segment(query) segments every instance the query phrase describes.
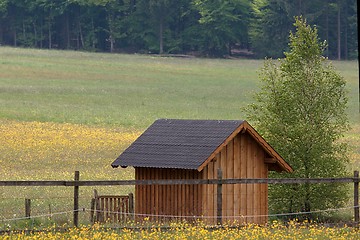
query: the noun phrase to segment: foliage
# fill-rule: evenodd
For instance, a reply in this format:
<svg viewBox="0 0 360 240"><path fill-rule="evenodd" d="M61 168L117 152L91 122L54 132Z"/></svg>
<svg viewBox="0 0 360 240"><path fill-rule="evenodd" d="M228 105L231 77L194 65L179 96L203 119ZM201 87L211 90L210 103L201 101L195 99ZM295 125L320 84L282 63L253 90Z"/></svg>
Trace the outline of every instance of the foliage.
<svg viewBox="0 0 360 240"><path fill-rule="evenodd" d="M311 1L297 0L235 0L231 1L219 0L181 0L177 1L161 0L93 0L89 1L81 0L0 0L0 44L5 45L40 48L77 49L95 51L145 53L195 53L201 55L222 57L234 54L245 54L258 57L283 57L282 53L287 47L287 34L292 28L292 22L293 16L303 14L309 22L318 26L320 36L328 41L329 47L326 52L327 56L342 59L355 58L357 54L357 33L356 0L334 1L315 0Z"/></svg>
<svg viewBox="0 0 360 240"><path fill-rule="evenodd" d="M0 0L0 12L4 12L6 10L8 2L8 0Z"/></svg>
<svg viewBox="0 0 360 240"><path fill-rule="evenodd" d="M318 27L320 37L327 40L329 45L325 53L328 56L333 58L340 54L345 56L340 58L349 59L349 47L355 50L354 46L348 46L358 41L354 38L354 34L356 34L356 30L353 25L356 22L353 18L355 12L356 4L354 0L340 1L332 1L316 0L312 1L294 0L254 0L252 4L253 16L250 20L251 22L249 33L251 37L251 44L256 55L260 57L283 57L283 51L287 50L287 35L289 31L293 30L292 23L293 17L302 15L309 23L314 24Z"/></svg>
<svg viewBox="0 0 360 240"><path fill-rule="evenodd" d="M288 32L290 31L291 23L287 15L286 9L282 6L275 0L268 1L260 0L254 0L252 4L253 18L251 18L249 34L250 36L252 48L254 49L256 56L261 58L268 57L283 57L283 51L286 49Z"/></svg>
<svg viewBox="0 0 360 240"><path fill-rule="evenodd" d="M286 58L280 61L279 66L270 60L266 61L260 75L263 84L262 89L256 96L257 102L250 106L250 117L256 124L257 128L273 146L294 168L294 173L279 176L284 177L317 178L328 177L341 177L347 174L346 167L347 159L345 143L338 142L348 128L348 121L346 111L347 100L344 80L333 68L322 55L325 45L319 42L316 28L312 28L301 18L297 18L295 23L296 33L290 35L290 51L285 53ZM347 189L340 185L306 185L280 186L272 186L270 197L273 202L273 211L280 212L290 212L307 211L326 208L335 208L343 205L346 198Z"/></svg>
<svg viewBox="0 0 360 240"><path fill-rule="evenodd" d="M202 45L203 51L213 56L222 56L227 54L231 55L231 47L236 43L240 44L243 43L247 43L247 22L249 10L250 9L249 2L245 0L226 1L198 0L194 0L194 4L200 15L199 23L202 25L200 33L200 37L203 39L204 47Z"/></svg>

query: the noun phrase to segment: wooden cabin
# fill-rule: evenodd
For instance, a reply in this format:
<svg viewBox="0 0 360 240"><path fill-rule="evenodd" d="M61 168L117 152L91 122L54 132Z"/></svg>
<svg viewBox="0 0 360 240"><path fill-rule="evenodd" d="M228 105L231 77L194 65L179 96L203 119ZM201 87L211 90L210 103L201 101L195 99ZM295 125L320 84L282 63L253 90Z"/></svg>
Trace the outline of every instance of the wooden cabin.
<svg viewBox="0 0 360 240"><path fill-rule="evenodd" d="M113 167L120 167L134 166L136 180L159 179L217 179L217 168L222 170L222 179L233 178L267 178L269 171L280 171L293 172L292 167L245 121L219 120L193 120L161 119L156 121L134 142L112 163ZM135 190L135 213L141 216L150 215L151 219L160 220L162 215L171 216L202 216L208 223L215 223L217 214L217 200L216 185L204 185L136 185ZM267 223L268 205L268 184L224 184L222 190L222 215L223 221L236 221L240 223L249 222L259 224Z"/></svg>

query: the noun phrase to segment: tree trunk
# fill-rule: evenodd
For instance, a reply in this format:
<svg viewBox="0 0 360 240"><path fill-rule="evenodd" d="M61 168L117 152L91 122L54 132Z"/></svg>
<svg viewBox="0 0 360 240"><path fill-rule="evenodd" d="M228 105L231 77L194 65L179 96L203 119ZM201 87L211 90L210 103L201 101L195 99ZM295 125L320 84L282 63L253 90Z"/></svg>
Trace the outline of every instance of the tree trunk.
<svg viewBox="0 0 360 240"><path fill-rule="evenodd" d="M26 41L27 37L26 39L26 33L25 22L24 19L22 23L23 35L23 41ZM23 43L24 45L24 42Z"/></svg>
<svg viewBox="0 0 360 240"><path fill-rule="evenodd" d="M48 30L48 46L50 50L52 47L52 40L51 25L51 17L49 13L49 17Z"/></svg>
<svg viewBox="0 0 360 240"><path fill-rule="evenodd" d="M159 29L159 54L163 54L163 19L161 16L160 20Z"/></svg>
<svg viewBox="0 0 360 240"><path fill-rule="evenodd" d="M344 20L344 48L343 53L344 51L344 57L347 61L348 59L348 20L347 22L348 18L348 8L347 6L343 6L345 7L344 15L345 13Z"/></svg>
<svg viewBox="0 0 360 240"><path fill-rule="evenodd" d="M113 53L114 51L114 40L111 33L110 34L109 38L110 46L110 52Z"/></svg>
<svg viewBox="0 0 360 240"><path fill-rule="evenodd" d="M112 37L111 38L111 51L113 54L114 50L114 41Z"/></svg>
<svg viewBox="0 0 360 240"><path fill-rule="evenodd" d="M80 47L83 48L85 44L84 43L84 39L82 30L81 25L80 19L78 19L78 28L81 46L77 46L80 48Z"/></svg>
<svg viewBox="0 0 360 240"><path fill-rule="evenodd" d="M17 47L17 32L15 27L13 34L14 38L14 47Z"/></svg>
<svg viewBox="0 0 360 240"><path fill-rule="evenodd" d="M43 46L43 41L44 37L43 32L43 26L44 28L43 23L43 18L41 18L40 29L40 47L42 50Z"/></svg>
<svg viewBox="0 0 360 240"><path fill-rule="evenodd" d="M69 14L68 11L65 15L65 23L66 39L67 43L66 44L66 49L70 49L71 45L70 36L69 18Z"/></svg>
<svg viewBox="0 0 360 240"><path fill-rule="evenodd" d="M109 33L109 37L108 41L110 42L110 52L113 53L114 51L114 44L115 40L114 35L114 28L113 30L114 25L114 21L113 17L109 11L108 15L108 19Z"/></svg>
<svg viewBox="0 0 360 240"><path fill-rule="evenodd" d="M0 47L3 41L3 25L1 21L0 22Z"/></svg>
<svg viewBox="0 0 360 240"><path fill-rule="evenodd" d="M303 204L304 202L304 212L307 212L306 216L308 220L311 218L311 203L310 199L311 191L309 182L304 184L305 192L305 198ZM309 156L311 151L311 147L309 145L306 150L306 155L303 159L304 169L305 178L309 179L310 177L310 172L309 163L310 159L307 157L306 156ZM307 110L306 112L308 112Z"/></svg>
<svg viewBox="0 0 360 240"><path fill-rule="evenodd" d="M34 46L36 49L37 45L37 32L36 23L34 20L33 24L34 38Z"/></svg>
<svg viewBox="0 0 360 240"><path fill-rule="evenodd" d="M11 32L11 33L13 37L13 46L16 47L17 47L17 23L16 16L9 16L9 25Z"/></svg>
<svg viewBox="0 0 360 240"><path fill-rule="evenodd" d="M305 195L303 200L304 200L303 204L304 208L303 211L305 212L309 212L311 211L310 206L310 187L309 183L305 183L304 185L305 191Z"/></svg>
<svg viewBox="0 0 360 240"><path fill-rule="evenodd" d="M92 29L92 48L95 49L96 45L96 43L95 38L96 40L95 31L94 20L92 16L91 21L92 25L91 23Z"/></svg>
<svg viewBox="0 0 360 240"><path fill-rule="evenodd" d="M327 2L326 7L326 22L325 24L326 38L327 43L329 40L329 5ZM326 48L326 56L329 57L329 44Z"/></svg>

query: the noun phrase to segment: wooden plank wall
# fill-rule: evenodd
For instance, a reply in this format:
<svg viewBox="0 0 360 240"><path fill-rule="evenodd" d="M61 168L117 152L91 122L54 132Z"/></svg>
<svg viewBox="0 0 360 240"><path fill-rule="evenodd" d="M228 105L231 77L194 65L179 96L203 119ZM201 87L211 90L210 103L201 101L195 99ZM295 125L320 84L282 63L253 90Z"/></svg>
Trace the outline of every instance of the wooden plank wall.
<svg viewBox="0 0 360 240"><path fill-rule="evenodd" d="M265 152L257 142L245 132L244 134L239 134L231 141L228 144L204 169L202 172L204 179L208 179L217 178L217 169L221 167L223 174L223 179L230 178L268 178L268 170L267 166L264 162L265 156ZM223 202L222 206L223 210L223 221L246 223L254 223L261 224L266 223L267 217L260 215L267 215L268 211L267 188L267 184L236 184L232 185L223 185ZM216 186L210 185L203 185L203 216L216 216ZM209 218L208 223L215 223L217 220ZM243 216L251 216L246 218Z"/></svg>
<svg viewBox="0 0 360 240"><path fill-rule="evenodd" d="M97 211L95 215L94 222L107 222L105 221L114 222L125 222L125 221L130 219L129 202L129 196L115 196L106 195L102 196L98 196L95 200L96 209Z"/></svg>
<svg viewBox="0 0 360 240"><path fill-rule="evenodd" d="M194 216L199 216L202 212L202 194L198 194L202 192L202 185L137 185L135 188L135 214L141 214L137 216L137 220L148 217L153 221L158 221L176 219L180 219L174 216L192 216L187 220L192 220ZM175 179L201 179L201 174L197 170L148 168L135 168L135 176L136 180ZM166 218L162 215L171 216Z"/></svg>

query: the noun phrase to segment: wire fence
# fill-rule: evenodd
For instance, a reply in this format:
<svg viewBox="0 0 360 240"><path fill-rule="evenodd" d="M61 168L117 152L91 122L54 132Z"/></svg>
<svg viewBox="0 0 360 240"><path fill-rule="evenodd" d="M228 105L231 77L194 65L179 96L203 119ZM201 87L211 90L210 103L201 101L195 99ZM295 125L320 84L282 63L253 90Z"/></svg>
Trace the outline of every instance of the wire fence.
<svg viewBox="0 0 360 240"><path fill-rule="evenodd" d="M149 218L154 217L165 219L182 219L180 220L187 219L216 219L218 216L206 216L184 215L183 216L177 215L150 214L129 213L112 211L97 210L93 210L88 208L80 208L82 209L64 211L60 212L56 212L49 214L45 214L35 215L30 217L25 217L5 218L0 220L1 223L8 222L14 222L22 220L34 220L44 218L50 218L59 215L65 215L69 216L75 212L84 213L89 213L92 211L104 213L115 214L119 214L127 215L133 217ZM331 208L319 210L298 212L284 213L273 214L259 215L241 215L227 216L227 218L236 218L234 219L245 218L243 219L258 217L276 217L289 216L287 217L302 215L314 214L319 213L338 212L350 210L354 210L354 206L345 206L347 207L335 208Z"/></svg>
<svg viewBox="0 0 360 240"><path fill-rule="evenodd" d="M356 171L354 177L344 178L312 179L212 179L162 180L145 180L93 181L79 181L79 172L73 181L0 181L0 187L13 187L26 186L34 187L65 186L68 190L66 196L63 195L35 196L31 199L34 206L31 210L31 215L24 216L24 198L16 196L0 196L0 231L11 228L10 225L21 227L25 225L20 222L26 222L26 228L33 227L43 221L53 224L65 223L69 225L79 226L79 222L82 224L91 224L90 214L104 213L105 219L114 214L120 214L126 216L128 220L145 219L168 220L203 220L212 219L219 223L219 216L223 221L232 220L248 220L254 218L266 218L295 217L304 215L336 212L349 213L354 212L354 223L359 224L359 179ZM318 209L311 211L292 212L268 214L231 214L231 210L226 208L222 209L221 198L226 199L229 194L225 192L220 191L220 205L214 205L214 215L187 214L165 214L143 213L135 210L130 212L106 210L97 207L93 207L91 192L88 187L104 187L109 186L116 187L121 186L134 191L134 186L148 186L173 185L214 185L214 189L223 185L232 184L290 184L292 183L309 183L313 184L320 183L353 183L354 187L354 193L352 196L354 200L354 205L338 208ZM15 208L3 208L4 205L9 206L15 205ZM89 189L80 193L78 189ZM8 201L11 203L1 204L4 201ZM122 223L118 226L122 226L127 223ZM14 200L17 204L11 204ZM16 208L16 212L11 210ZM221 213L228 212L224 215Z"/></svg>

